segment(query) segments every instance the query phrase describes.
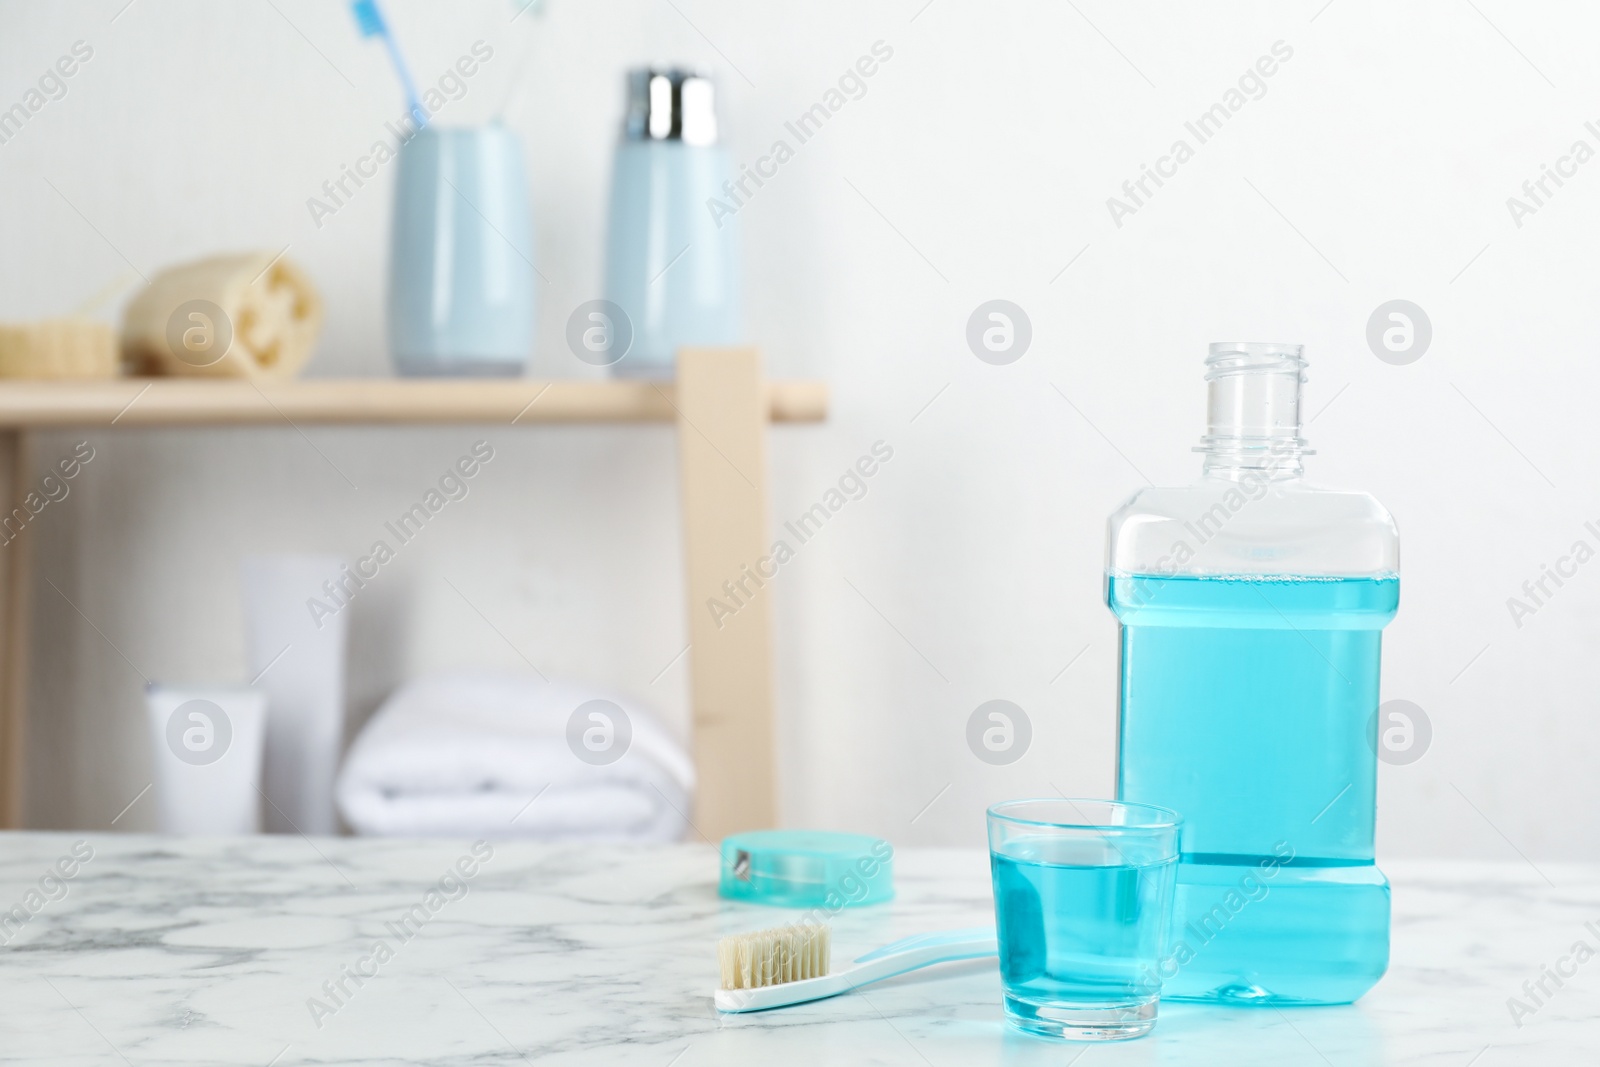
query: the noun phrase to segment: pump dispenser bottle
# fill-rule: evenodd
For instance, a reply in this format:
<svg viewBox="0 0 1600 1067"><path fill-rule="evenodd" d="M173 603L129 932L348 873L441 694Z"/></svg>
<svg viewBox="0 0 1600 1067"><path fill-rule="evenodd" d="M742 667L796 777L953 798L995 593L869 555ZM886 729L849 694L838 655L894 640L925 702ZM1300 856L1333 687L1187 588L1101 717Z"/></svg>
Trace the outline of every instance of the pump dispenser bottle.
<svg viewBox="0 0 1600 1067"><path fill-rule="evenodd" d="M726 199L731 170L728 154L719 142L714 83L704 75L681 69L642 68L628 72L627 113L614 164L610 202L605 273L605 296L627 316L632 343L611 367L611 374L627 377L672 378L676 351L683 346L738 344L742 335L738 219L715 208Z"/></svg>
<svg viewBox="0 0 1600 1067"><path fill-rule="evenodd" d="M1205 456L1203 476L1190 487L1143 489L1110 517L1106 597L1121 626L1118 798L1175 809L1185 818L1171 954L1162 961L1163 995L1180 999L1273 1004L1348 1004L1374 985L1388 966L1390 888L1373 861L1381 631L1399 607L1398 534L1390 514L1368 494L1315 488L1303 480L1300 397L1306 364L1299 345L1213 343L1206 361L1210 424L1198 450Z"/></svg>

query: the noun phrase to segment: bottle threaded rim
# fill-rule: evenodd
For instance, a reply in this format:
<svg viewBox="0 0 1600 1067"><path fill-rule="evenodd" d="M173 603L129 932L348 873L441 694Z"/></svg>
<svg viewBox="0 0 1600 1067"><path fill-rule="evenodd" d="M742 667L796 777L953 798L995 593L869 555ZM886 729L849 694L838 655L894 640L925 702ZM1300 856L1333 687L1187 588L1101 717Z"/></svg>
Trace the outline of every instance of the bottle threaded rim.
<svg viewBox="0 0 1600 1067"><path fill-rule="evenodd" d="M1300 457L1311 453L1300 433L1301 386L1307 379L1303 344L1227 341L1211 343L1206 360L1206 380L1208 384L1208 430L1196 451L1207 454L1206 469L1250 468L1298 474Z"/></svg>

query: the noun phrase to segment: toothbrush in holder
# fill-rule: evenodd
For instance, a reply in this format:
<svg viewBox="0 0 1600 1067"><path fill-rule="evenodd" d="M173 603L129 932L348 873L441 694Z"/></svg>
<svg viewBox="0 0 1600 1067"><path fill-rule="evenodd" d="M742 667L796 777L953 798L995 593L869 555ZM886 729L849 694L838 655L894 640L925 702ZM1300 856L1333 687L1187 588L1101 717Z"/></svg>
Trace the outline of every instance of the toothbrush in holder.
<svg viewBox="0 0 1600 1067"><path fill-rule="evenodd" d="M725 1013L740 1013L784 1007L835 996L864 985L940 963L998 956L995 928L983 927L913 935L857 957L846 970L830 974L831 929L827 924L785 926L725 937L717 944L722 984L713 997L716 1009Z"/></svg>
<svg viewBox="0 0 1600 1067"><path fill-rule="evenodd" d="M409 70L401 54L396 40L375 0L351 0L351 9L363 37L380 37L385 45L393 64L407 102L407 106L419 129L426 125L428 115L422 106Z"/></svg>

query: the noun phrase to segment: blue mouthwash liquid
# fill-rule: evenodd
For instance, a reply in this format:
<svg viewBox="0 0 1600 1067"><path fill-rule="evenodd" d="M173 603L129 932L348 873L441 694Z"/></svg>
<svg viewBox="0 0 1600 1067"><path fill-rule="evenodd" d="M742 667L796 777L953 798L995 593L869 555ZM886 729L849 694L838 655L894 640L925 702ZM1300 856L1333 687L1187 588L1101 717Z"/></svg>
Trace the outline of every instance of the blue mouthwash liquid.
<svg viewBox="0 0 1600 1067"><path fill-rule="evenodd" d="M1131 1005L1154 1000L1159 986L1149 978L1158 958L1168 922L1170 858L1139 856L1134 845L1111 846L1104 841L1040 837L1015 839L991 856L1001 973L1008 1011L1024 1028L1035 1014L1064 1004Z"/></svg>
<svg viewBox="0 0 1600 1067"><path fill-rule="evenodd" d="M1185 817L1171 945L1161 963L1164 997L1261 1003L1350 1003L1377 982L1388 962L1389 888L1373 861L1380 632L1398 607L1398 578L1201 577L1112 576L1107 600L1122 624L1118 798L1173 808Z"/></svg>

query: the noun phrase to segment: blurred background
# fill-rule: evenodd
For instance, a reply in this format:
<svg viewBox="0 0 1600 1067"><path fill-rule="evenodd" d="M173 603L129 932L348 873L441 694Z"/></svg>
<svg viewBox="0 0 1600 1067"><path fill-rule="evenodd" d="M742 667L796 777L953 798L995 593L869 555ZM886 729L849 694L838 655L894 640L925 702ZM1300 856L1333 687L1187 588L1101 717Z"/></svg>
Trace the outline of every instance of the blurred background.
<svg viewBox="0 0 1600 1067"><path fill-rule="evenodd" d="M1597 802L1600 566L1583 567L1520 620L1507 605L1600 521L1593 433L1600 165L1567 164L1563 181L1524 191L1582 142L1600 149L1591 46L1600 14L1577 4L1327 2L1170 6L926 1L757 5L702 0L390 3L385 12L422 89L483 41L493 52L436 121L481 124L500 107L525 148L539 274L531 377L603 377L566 345L568 315L601 293L608 187L631 65L691 64L715 77L722 140L737 168L788 140L795 152L740 208L746 332L775 378L821 378L833 393L827 422L770 431L773 528L802 514L880 440L894 457L773 580L780 812L784 825L857 830L905 844L979 844L985 804L1017 795L1110 795L1115 764L1117 631L1101 597L1106 516L1137 488L1197 477L1205 345L1224 338L1305 343L1312 480L1372 492L1395 514L1403 544L1401 613L1385 634L1383 696L1422 708L1432 733L1418 759L1379 768L1378 856L1586 859L1600 849L1600 824L1579 814ZM349 610L349 732L400 683L441 667L535 665L648 703L681 738L689 726L674 430L672 428L106 429L37 435L39 474L86 439L96 457L38 520L26 826L152 829L152 806L123 807L149 780L144 682L237 683L247 679L238 575L241 553L297 551L356 556L480 437L491 438L497 458ZM0 107L16 102L79 41L93 56L0 145L0 319L37 319L83 308L114 322L140 274L220 250L284 248L323 294L327 316L307 377L390 375L384 304L395 167L384 167L330 216L307 207L405 111L382 47L358 35L345 5L298 0L0 4ZM998 698L1024 709L1032 734L1023 756L999 767L978 759L966 741L973 709ZM1014 302L1032 326L1028 350L1005 366L979 360L966 339L974 309L995 299ZM1431 322L1431 344L1413 363L1387 363L1368 345L1368 318L1396 298L1414 302ZM803 144L785 130L870 54L878 70ZM1280 62L1203 143L1188 129L1267 55ZM1125 191L1182 139L1194 149L1161 183Z"/></svg>

